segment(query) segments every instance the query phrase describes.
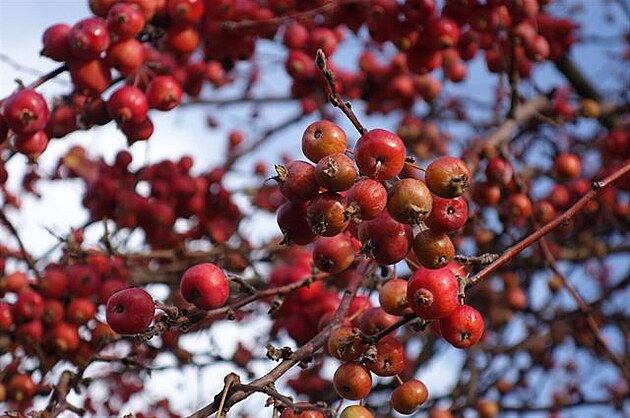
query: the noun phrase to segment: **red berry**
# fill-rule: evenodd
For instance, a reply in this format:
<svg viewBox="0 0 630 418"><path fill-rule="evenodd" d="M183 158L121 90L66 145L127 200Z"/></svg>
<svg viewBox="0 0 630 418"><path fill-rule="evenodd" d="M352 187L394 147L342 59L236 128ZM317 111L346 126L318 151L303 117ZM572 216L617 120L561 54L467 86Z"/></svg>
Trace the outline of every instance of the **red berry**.
<svg viewBox="0 0 630 418"><path fill-rule="evenodd" d="M362 340L360 333L354 328L350 326L340 326L332 330L328 339L327 344L328 353L339 360L346 361L353 361L360 357L366 347Z"/></svg>
<svg viewBox="0 0 630 418"><path fill-rule="evenodd" d="M372 382L371 372L364 366L355 362L349 362L341 365L336 371L333 378L334 387L339 396L351 400L359 400L365 398L371 390Z"/></svg>
<svg viewBox="0 0 630 418"><path fill-rule="evenodd" d="M115 293L109 298L106 308L106 318L107 322L114 332L124 335L129 335L138 334L146 330L153 320L155 309L153 298L144 290L140 288L127 288Z"/></svg>
<svg viewBox="0 0 630 418"><path fill-rule="evenodd" d="M180 104L183 92L180 84L174 77L167 75L164 75L153 78L147 87L146 94L148 104L150 108L167 111L172 109Z"/></svg>
<svg viewBox="0 0 630 418"><path fill-rule="evenodd" d="M107 50L106 61L109 66L118 70L122 75L127 76L134 74L142 65L144 62L144 56L145 48L141 42L134 38L129 38L117 42L111 45Z"/></svg>
<svg viewBox="0 0 630 418"><path fill-rule="evenodd" d="M353 184L357 176L357 173L352 160L344 154L338 153L325 156L320 159L315 168L315 177L319 186L331 191L344 191L350 188Z"/></svg>
<svg viewBox="0 0 630 418"><path fill-rule="evenodd" d="M277 215L277 222L284 236L283 243L290 245L294 244L301 245L305 245L314 241L317 236L311 229L307 221L307 212L305 204L286 202L278 208Z"/></svg>
<svg viewBox="0 0 630 418"><path fill-rule="evenodd" d="M318 194L319 188L315 176L315 167L309 163L297 160L289 162L286 166L282 165L276 165L275 168L278 176L274 177L280 184L280 190L285 197L290 201L296 203L302 203L312 199Z"/></svg>
<svg viewBox="0 0 630 418"><path fill-rule="evenodd" d="M119 123L128 122L132 122L139 123L146 119L148 108L147 99L143 91L135 87L129 85L125 85L114 92L107 102L107 110L110 116Z"/></svg>
<svg viewBox="0 0 630 418"><path fill-rule="evenodd" d="M413 237L411 225L403 224L395 220L386 212L382 212L379 216L369 221L362 222L358 227L358 237L362 244L362 252L371 257L379 263L384 264L393 264L403 259L407 254L411 248Z"/></svg>
<svg viewBox="0 0 630 418"><path fill-rule="evenodd" d="M21 135L14 138L14 149L19 152L25 155L32 160L36 160L46 149L48 145L49 139L44 130L33 133L34 134Z"/></svg>
<svg viewBox="0 0 630 418"><path fill-rule="evenodd" d="M49 116L49 109L43 97L33 89L23 89L9 97L4 104L3 116L5 124L18 135L31 135L44 129Z"/></svg>
<svg viewBox="0 0 630 418"><path fill-rule="evenodd" d="M92 17L77 22L70 30L68 37L70 48L74 57L81 59L91 59L96 58L109 47L109 32L104 19L97 17Z"/></svg>
<svg viewBox="0 0 630 418"><path fill-rule="evenodd" d="M346 212L354 219L363 220L368 220L373 219L382 213L387 204L387 191L381 183L375 180L366 178L358 181L352 185L345 195L345 200L348 208Z"/></svg>
<svg viewBox="0 0 630 418"><path fill-rule="evenodd" d="M577 178L581 173L581 162L579 156L575 154L571 153L562 153L556 157L554 164L554 171L558 177L567 179L570 178Z"/></svg>
<svg viewBox="0 0 630 418"><path fill-rule="evenodd" d="M404 368L404 360L405 358L403 345L398 339L392 336L386 336L376 343L377 353L374 362L367 364L370 371L379 376L394 376L403 372Z"/></svg>
<svg viewBox="0 0 630 418"><path fill-rule="evenodd" d="M419 262L425 267L429 269L438 269L446 266L451 261L455 254L454 246L450 238L443 232L428 229L417 234L414 240L413 245L414 252Z"/></svg>
<svg viewBox="0 0 630 418"><path fill-rule="evenodd" d="M355 147L354 152L356 163L361 173L362 174L377 180L388 180L398 175L401 171L405 162L405 147L401 138L397 135L391 132L381 129L375 129L368 132L359 138Z"/></svg>
<svg viewBox="0 0 630 418"><path fill-rule="evenodd" d="M315 265L319 270L333 274L339 273L349 267L352 263L358 251L351 237L347 234L339 234L332 237L322 237L317 240L313 247L313 261Z"/></svg>
<svg viewBox="0 0 630 418"><path fill-rule="evenodd" d="M374 415L370 411L370 410L363 406L359 405L351 405L344 408L339 417L340 418L374 418Z"/></svg>
<svg viewBox="0 0 630 418"><path fill-rule="evenodd" d="M379 291L379 300L382 310L392 315L403 315L412 312L407 301L407 281L397 278L395 278L385 283Z"/></svg>
<svg viewBox="0 0 630 418"><path fill-rule="evenodd" d="M117 3L110 8L107 14L107 26L110 32L115 35L120 39L128 39L137 36L143 29L145 22L145 17L141 11L127 3Z"/></svg>
<svg viewBox="0 0 630 418"><path fill-rule="evenodd" d="M222 269L211 263L202 263L191 267L183 274L180 284L180 290L185 300L193 304L200 309L207 310L218 308L222 306L226 303L229 296L229 287L227 278Z"/></svg>
<svg viewBox="0 0 630 418"><path fill-rule="evenodd" d="M390 400L393 408L399 413L407 415L411 414L421 405L427 400L429 394L426 386L422 381L415 379L410 379L392 391Z"/></svg>
<svg viewBox="0 0 630 418"><path fill-rule="evenodd" d="M169 15L172 21L177 25L191 25L200 21L204 11L204 4L203 0L168 0L167 9Z"/></svg>
<svg viewBox="0 0 630 418"><path fill-rule="evenodd" d="M484 331L484 322L480 313L473 307L466 305L458 305L448 317L440 320L440 329L443 337L454 346L458 348L467 348L477 343Z"/></svg>
<svg viewBox="0 0 630 418"><path fill-rule="evenodd" d="M471 176L468 168L463 161L455 157L445 156L434 160L427 168L425 174L425 182L431 192L441 197L448 198L454 198L461 195L469 188Z"/></svg>
<svg viewBox="0 0 630 418"><path fill-rule="evenodd" d="M310 201L307 207L307 220L312 230L320 236L328 237L332 237L345 230L349 223L349 219L345 214L346 207L342 196L335 192L328 191L318 195Z"/></svg>
<svg viewBox="0 0 630 418"><path fill-rule="evenodd" d="M430 229L447 233L456 231L462 227L466 222L468 218L468 206L463 196L451 199L442 198L436 195L432 195L432 208L431 212L424 222Z"/></svg>
<svg viewBox="0 0 630 418"><path fill-rule="evenodd" d="M50 58L56 61L62 62L68 60L71 56L71 52L69 42L69 35L71 28L69 25L61 23L53 25L46 29L43 35L43 47L41 54Z"/></svg>
<svg viewBox="0 0 630 418"><path fill-rule="evenodd" d="M416 270L409 280L407 290L407 299L412 309L420 318L428 320L444 318L451 314L456 307L460 305L458 296L459 290L458 281L454 274L448 266L443 268L434 270L422 268Z"/></svg>
<svg viewBox="0 0 630 418"><path fill-rule="evenodd" d="M508 160L498 157L494 157L489 159L485 170L486 177L488 181L502 185L508 184L512 179L513 171L512 166Z"/></svg>
<svg viewBox="0 0 630 418"><path fill-rule="evenodd" d="M88 95L95 97L98 96L108 88L111 82L111 75L109 66L101 58L96 58L88 60L72 59L68 63L72 80L76 87L77 91L84 92Z"/></svg>

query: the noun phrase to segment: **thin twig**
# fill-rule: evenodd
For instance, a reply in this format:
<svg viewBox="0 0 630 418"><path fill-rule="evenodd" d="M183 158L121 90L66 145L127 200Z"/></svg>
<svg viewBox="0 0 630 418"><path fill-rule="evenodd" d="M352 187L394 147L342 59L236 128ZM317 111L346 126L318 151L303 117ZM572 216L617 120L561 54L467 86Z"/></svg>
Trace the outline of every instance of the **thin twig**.
<svg viewBox="0 0 630 418"><path fill-rule="evenodd" d="M318 49L316 55L316 63L318 68L322 74L327 84L328 96L330 102L333 106L337 107L345 114L355 127L360 134L363 135L369 131L362 125L353 111L349 102L345 102L338 93L334 74L327 65L326 57L322 49Z"/></svg>

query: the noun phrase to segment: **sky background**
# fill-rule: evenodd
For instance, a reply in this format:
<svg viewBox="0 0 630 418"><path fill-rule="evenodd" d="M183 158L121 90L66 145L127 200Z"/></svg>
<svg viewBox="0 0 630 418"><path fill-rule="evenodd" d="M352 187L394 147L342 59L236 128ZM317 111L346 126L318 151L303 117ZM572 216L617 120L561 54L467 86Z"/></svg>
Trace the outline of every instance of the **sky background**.
<svg viewBox="0 0 630 418"><path fill-rule="evenodd" d="M225 153L225 135L230 125L246 130L247 140L253 140L264 128L290 118L299 111L289 105L273 105L261 115L259 125L249 125L247 116L251 106L223 108L197 106L151 116L155 124L155 133L148 143L139 143L130 148L137 163L177 157L186 154L195 156L195 170L203 171L222 160ZM15 77L29 83L42 73L52 70L60 64L39 56L42 32L50 25L63 22L71 24L89 15L86 1L76 0L66 1L0 0L0 97L5 97L15 89ZM79 182L52 183L42 182L38 188L45 195L40 201L27 196L23 200L23 210L10 214L33 254L42 254L57 242L47 231L46 227L63 234L88 219L80 203L82 187ZM617 24L609 24L601 10L606 0L588 0L582 3L587 10L576 16L584 25L583 33L600 36L605 42L580 47L571 54L580 67L603 92L612 91L621 83L628 83L628 70L610 58L621 51L622 44L604 40L619 33L620 26L628 29L628 24L616 8ZM212 372L185 367L182 373L156 373L148 380L149 394L135 399L134 406L145 404L148 397L170 396L175 411L189 412L205 404L221 389L223 376L231 369L212 368ZM58 158L74 145L79 144L85 147L91 155L102 155L110 161L119 150L126 148L126 138L111 124L105 127L74 133L63 139L52 142L40 162L42 171L51 172ZM245 333L231 323L218 323L211 331L188 336L184 341L185 345L195 350L208 346L208 341L217 341L211 347L223 355L230 355L239 340L251 345L264 346L256 341L268 327L267 320L254 321ZM250 173L256 160L263 159L273 165L285 151L299 157L299 142L303 130L316 116L311 116L272 140L270 146L239 163L239 174L229 179L233 188L259 181L243 174ZM284 51L268 42L262 42L259 50L260 62L265 70L256 94L284 94L290 82L282 71L278 71L284 60ZM448 94L492 101L496 77L487 75L484 62L476 60L470 68L468 80L460 85L448 87ZM426 381L432 392L438 394L447 389L454 376L444 365L446 356L451 363L462 360L454 350L444 350L443 355L424 369L419 377ZM251 235L263 241L277 232L274 216L269 215L247 223L245 227ZM559 77L548 63L536 70L536 83L544 89L559 82ZM68 92L70 85L66 76L37 89L48 97ZM343 65L350 65L356 56L355 44L347 43L334 56ZM398 116L370 118L365 124L369 128L393 128ZM18 156L9 163L10 181L14 185L25 165L25 158ZM206 119L208 115L227 121L228 127L213 131L207 128ZM238 85L219 91L204 91L212 97L233 97L238 94ZM257 408L265 401L259 395L246 402L244 407ZM339 120L353 141L358 138L347 121ZM456 126L442 126L456 135L467 135ZM272 365L268 362L259 362L254 368L262 372ZM158 298L161 290L155 287L151 292ZM91 236L96 239L101 231L94 229ZM240 65L237 71L245 71Z"/></svg>

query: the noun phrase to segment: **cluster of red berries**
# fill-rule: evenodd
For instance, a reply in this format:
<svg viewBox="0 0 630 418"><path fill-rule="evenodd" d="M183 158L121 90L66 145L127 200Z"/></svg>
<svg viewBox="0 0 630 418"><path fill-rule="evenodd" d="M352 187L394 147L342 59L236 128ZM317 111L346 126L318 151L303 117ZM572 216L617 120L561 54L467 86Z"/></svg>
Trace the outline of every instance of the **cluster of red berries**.
<svg viewBox="0 0 630 418"><path fill-rule="evenodd" d="M80 177L86 182L87 190L83 202L94 220L111 219L121 228L140 228L145 232L147 241L155 248L172 248L187 239L209 238L214 242L225 242L236 230L240 217L240 210L232 201L232 193L222 186L222 170L212 170L202 175L193 175L191 171L193 164L192 157L183 156L178 162L164 161L149 165L138 171L133 171L131 154L126 151L119 152L111 165L102 160L91 160L83 148L74 147L59 161L59 176ZM181 218L195 220L187 231L176 231L174 227L176 220ZM148 196L141 192L142 186L149 186Z"/></svg>
<svg viewBox="0 0 630 418"><path fill-rule="evenodd" d="M24 354L15 358L14 371L3 375L0 385L0 392L6 389L7 399L19 402L29 402L41 390L46 393L49 389L42 383L34 383L32 376L20 372L28 363L28 359L35 356L50 367L63 360L79 365L85 364L106 344L116 339L116 335L108 325L95 318L100 305L106 304L111 295L128 286L129 272L121 258L108 256L98 252L88 251L82 259L68 258L60 263L51 263L46 266L40 278L33 278L20 271L8 274L0 280L0 352L20 350ZM5 400L4 395L0 394L0 401Z"/></svg>
<svg viewBox="0 0 630 418"><path fill-rule="evenodd" d="M285 242L305 245L314 241L314 263L322 272L337 273L350 266L357 251L351 238L359 239L363 252L382 264L394 264L406 257L412 247L417 258L424 267L435 269L445 266L454 256L454 247L447 234L459 230L467 220L467 205L461 195L469 186L470 174L465 162L453 157L441 157L431 163L426 170L425 181L414 178L396 179L406 163L405 147L402 139L392 132L380 129L370 131L360 137L350 157L346 155L347 141L345 132L332 121L313 122L305 131L302 140L302 149L306 157L317 165L297 160L276 168L280 191L287 200L278 210L278 223L285 236ZM412 226L424 228L414 236Z"/></svg>

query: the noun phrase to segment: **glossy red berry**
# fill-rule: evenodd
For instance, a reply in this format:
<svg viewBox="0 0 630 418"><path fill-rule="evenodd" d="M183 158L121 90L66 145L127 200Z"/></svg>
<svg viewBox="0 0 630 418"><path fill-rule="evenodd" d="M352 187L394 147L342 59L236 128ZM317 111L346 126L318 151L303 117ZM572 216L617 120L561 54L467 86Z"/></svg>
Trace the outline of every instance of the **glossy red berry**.
<svg viewBox="0 0 630 418"><path fill-rule="evenodd" d="M366 347L362 340L360 333L354 328L350 326L340 326L332 330L328 339L327 344L328 353L339 360L346 361L352 361L358 359L364 351Z"/></svg>
<svg viewBox="0 0 630 418"><path fill-rule="evenodd" d="M392 315L402 315L413 312L412 311L407 301L407 280L396 278L385 283L379 290L379 302L383 311Z"/></svg>
<svg viewBox="0 0 630 418"><path fill-rule="evenodd" d="M211 263L202 263L189 268L182 276L180 284L180 290L185 300L192 303L200 309L207 310L218 308L222 306L226 303L229 296L229 287L227 278L222 269Z"/></svg>
<svg viewBox="0 0 630 418"><path fill-rule="evenodd" d="M407 300L414 312L422 319L428 320L445 318L452 313L459 304L458 292L459 290L457 279L448 266L443 268L435 270L421 268L416 270L409 280L407 290Z"/></svg>
<svg viewBox="0 0 630 418"><path fill-rule="evenodd" d="M409 415L413 413L421 405L427 400L429 394L426 385L421 381L417 379L410 379L393 390L391 394L390 401L393 409L402 414Z"/></svg>
<svg viewBox="0 0 630 418"><path fill-rule="evenodd" d="M44 129L49 116L49 109L43 97L33 89L23 89L9 97L4 104L3 115L5 124L18 135L31 135Z"/></svg>
<svg viewBox="0 0 630 418"><path fill-rule="evenodd" d="M345 191L351 187L357 177L357 173L352 159L341 153L337 153L326 156L320 159L315 168L315 177L320 187L332 191Z"/></svg>
<svg viewBox="0 0 630 418"><path fill-rule="evenodd" d="M128 76L133 74L141 67L144 62L144 56L145 48L141 42L134 38L130 38L121 40L111 45L107 50L106 61L109 66L116 69L123 75Z"/></svg>
<svg viewBox="0 0 630 418"><path fill-rule="evenodd" d="M145 22L145 18L142 12L128 3L117 3L110 8L107 15L107 26L110 32L115 35L120 39L128 39L137 36L143 29Z"/></svg>
<svg viewBox="0 0 630 418"><path fill-rule="evenodd" d="M347 145L347 140L345 132L339 126L333 122L325 120L320 120L313 123L307 127L302 137L302 150L305 156L314 163L318 163L320 159L328 155L341 153L345 152Z"/></svg>
<svg viewBox="0 0 630 418"><path fill-rule="evenodd" d="M432 195L432 209L430 214L424 221L427 227L433 230L440 231L447 233L456 231L462 227L466 222L468 218L468 206L463 196L451 199L443 198L436 195Z"/></svg>
<svg viewBox="0 0 630 418"><path fill-rule="evenodd" d="M440 329L443 337L454 346L458 348L467 348L477 343L483 334L484 328L484 322L482 317L478 310L468 305L458 305L449 316L440 320Z"/></svg>
<svg viewBox="0 0 630 418"><path fill-rule="evenodd" d="M469 170L466 164L461 160L455 157L445 156L434 160L427 168L425 174L425 182L431 192L441 197L448 198L454 198L461 195L469 188L471 178Z"/></svg>
<svg viewBox="0 0 630 418"><path fill-rule="evenodd" d="M364 406L358 405L351 405L344 408L339 417L340 418L374 418L374 416L370 410Z"/></svg>
<svg viewBox="0 0 630 418"><path fill-rule="evenodd" d="M191 25L199 22L202 17L204 10L204 4L203 0L168 0L167 9L169 16L174 23L178 25Z"/></svg>
<svg viewBox="0 0 630 418"><path fill-rule="evenodd" d="M109 47L110 39L105 19L97 17L92 17L77 22L71 29L68 37L70 48L74 57L81 59L91 59L96 58Z"/></svg>
<svg viewBox="0 0 630 418"><path fill-rule="evenodd" d="M561 178L566 179L577 178L581 173L581 162L579 156L575 154L571 153L563 153L558 155L555 159L554 164L554 170L557 176Z"/></svg>
<svg viewBox="0 0 630 418"><path fill-rule="evenodd" d="M146 119L148 108L147 98L143 91L133 86L125 85L114 92L107 102L107 110L110 116L119 123L130 122L139 123Z"/></svg>
<svg viewBox="0 0 630 418"><path fill-rule="evenodd" d="M361 136L357 142L354 151L355 160L361 174L377 180L388 180L393 178L399 174L403 167L405 162L405 147L401 138L394 133L381 129L374 129Z"/></svg>
<svg viewBox="0 0 630 418"><path fill-rule="evenodd" d="M400 340L390 335L388 335L378 341L376 345L377 353L374 362L368 363L368 367L370 371L379 376L394 376L403 372L405 364L404 359L405 359L404 348Z"/></svg>
<svg viewBox="0 0 630 418"><path fill-rule="evenodd" d="M49 139L44 130L31 134L15 136L14 141L14 149L34 161L45 151L48 145Z"/></svg>
<svg viewBox="0 0 630 418"><path fill-rule="evenodd" d="M162 75L153 78L147 87L146 94L148 104L150 108L166 111L173 109L180 104L183 92L180 84L174 77L167 75Z"/></svg>
<svg viewBox="0 0 630 418"><path fill-rule="evenodd" d="M69 35L71 28L68 24L61 23L53 25L46 29L43 35L43 48L41 52L42 55L50 58L56 61L62 62L67 60L71 57L71 53L69 41Z"/></svg>
<svg viewBox="0 0 630 418"><path fill-rule="evenodd" d="M366 178L358 181L351 186L346 193L345 198L347 209L347 214L354 219L359 220L368 220L373 219L379 215L385 210L387 203L387 191L381 183L372 179Z"/></svg>
<svg viewBox="0 0 630 418"><path fill-rule="evenodd" d="M485 171L486 177L489 182L496 183L501 185L505 185L509 183L512 179L513 171L512 166L509 161L503 158L499 157L494 157L489 159Z"/></svg>
<svg viewBox="0 0 630 418"><path fill-rule="evenodd" d="M372 382L371 372L364 365L354 362L349 362L341 365L336 371L333 377L333 381L334 387L339 396L351 400L359 400L365 398L371 390Z"/></svg>
<svg viewBox="0 0 630 418"><path fill-rule="evenodd" d="M111 76L110 67L101 58L89 59L91 60L71 59L68 63L72 80L78 91L94 97L100 96L109 86L111 82Z"/></svg>
<svg viewBox="0 0 630 418"><path fill-rule="evenodd" d="M131 335L140 333L146 330L153 320L155 309L153 298L144 290L140 288L127 288L113 294L108 300L106 308L106 320L112 330L122 335Z"/></svg>

